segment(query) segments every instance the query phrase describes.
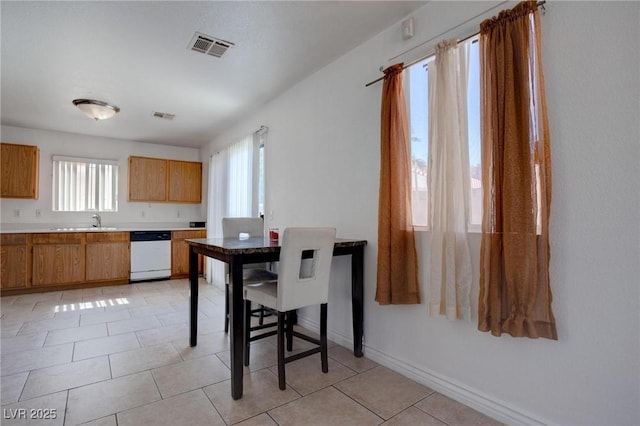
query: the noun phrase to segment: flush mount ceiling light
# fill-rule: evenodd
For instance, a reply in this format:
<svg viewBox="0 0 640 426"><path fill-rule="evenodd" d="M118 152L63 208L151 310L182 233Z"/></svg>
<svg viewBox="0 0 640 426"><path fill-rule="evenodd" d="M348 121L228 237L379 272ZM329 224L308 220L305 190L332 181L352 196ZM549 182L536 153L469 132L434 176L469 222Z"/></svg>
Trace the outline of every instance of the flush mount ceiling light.
<svg viewBox="0 0 640 426"><path fill-rule="evenodd" d="M97 121L110 118L120 111L120 108L102 101L87 99L76 99L72 101L74 105L87 115Z"/></svg>

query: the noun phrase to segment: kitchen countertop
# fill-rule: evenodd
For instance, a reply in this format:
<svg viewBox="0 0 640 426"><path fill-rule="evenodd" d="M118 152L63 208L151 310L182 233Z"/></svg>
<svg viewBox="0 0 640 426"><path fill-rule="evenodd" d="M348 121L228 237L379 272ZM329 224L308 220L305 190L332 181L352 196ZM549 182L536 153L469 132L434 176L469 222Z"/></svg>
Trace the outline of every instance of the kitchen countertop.
<svg viewBox="0 0 640 426"><path fill-rule="evenodd" d="M172 231L195 230L207 230L203 227L198 227L194 228L190 227L188 223L178 222L172 222L168 223L130 223L108 224L99 228L96 228L90 225L78 224L41 224L37 223L19 224L0 224L0 234L15 233L45 233L68 232L119 232L142 231Z"/></svg>

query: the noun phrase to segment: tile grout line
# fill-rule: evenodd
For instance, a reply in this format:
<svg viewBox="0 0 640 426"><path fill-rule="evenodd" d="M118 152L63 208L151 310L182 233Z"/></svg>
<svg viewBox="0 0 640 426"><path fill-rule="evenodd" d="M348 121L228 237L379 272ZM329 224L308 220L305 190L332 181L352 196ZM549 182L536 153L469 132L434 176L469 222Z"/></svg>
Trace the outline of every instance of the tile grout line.
<svg viewBox="0 0 640 426"><path fill-rule="evenodd" d="M448 426L451 426L443 419L442 419L434 414L426 411L415 405L433 396L437 393L434 389L431 393L419 401L412 405L413 406L420 411L434 418Z"/></svg>
<svg viewBox="0 0 640 426"><path fill-rule="evenodd" d="M21 402L21 398L23 394L30 376L32 370L29 370L27 377L21 388L18 398L16 402Z"/></svg>
<svg viewBox="0 0 640 426"><path fill-rule="evenodd" d="M416 406L416 404L429 397L431 394L430 395L426 397L412 405L408 407L392 417L393 418L406 411L410 408L414 408L428 416L443 424L443 425L450 426L452 426L448 423L432 414L425 411Z"/></svg>
<svg viewBox="0 0 640 426"><path fill-rule="evenodd" d="M210 385L206 385L199 389L204 393L204 394L207 399L208 400L215 411L223 421L225 425L229 425L225 419L224 418L222 414L215 405L215 404L204 389L205 387L212 386ZM222 382L217 382L220 383Z"/></svg>
<svg viewBox="0 0 640 426"><path fill-rule="evenodd" d="M63 426L66 422L67 413L68 409L69 395L70 393L68 388L66 391L66 393L65 404L63 420Z"/></svg>
<svg viewBox="0 0 640 426"><path fill-rule="evenodd" d="M112 354L107 354L107 358L109 365L110 380L114 379L113 374L111 363L111 359L110 355Z"/></svg>
<svg viewBox="0 0 640 426"><path fill-rule="evenodd" d="M160 389L155 376L153 372L153 369L143 370L145 371L149 371L150 374L155 385L159 395L160 395L160 401L164 401L165 399Z"/></svg>
<svg viewBox="0 0 640 426"><path fill-rule="evenodd" d="M382 423L383 423L389 420L390 419L385 419L381 416L373 411L368 407L356 400L352 397L340 389L336 387L333 385L330 386L353 401L357 404L362 407L366 410L371 413L378 418L382 420L381 424ZM338 383L342 382L341 380L340 382L336 382Z"/></svg>

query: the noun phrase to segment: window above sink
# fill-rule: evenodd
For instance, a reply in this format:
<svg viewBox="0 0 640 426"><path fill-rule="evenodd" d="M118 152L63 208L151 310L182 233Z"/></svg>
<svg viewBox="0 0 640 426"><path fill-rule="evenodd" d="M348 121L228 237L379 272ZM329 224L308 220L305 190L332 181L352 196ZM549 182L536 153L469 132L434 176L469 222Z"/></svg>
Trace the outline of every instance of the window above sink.
<svg viewBox="0 0 640 426"><path fill-rule="evenodd" d="M116 161L109 160L66 157L55 155L53 159L53 197L52 210L56 212L80 212L84 211L99 212L118 212L118 165Z"/></svg>

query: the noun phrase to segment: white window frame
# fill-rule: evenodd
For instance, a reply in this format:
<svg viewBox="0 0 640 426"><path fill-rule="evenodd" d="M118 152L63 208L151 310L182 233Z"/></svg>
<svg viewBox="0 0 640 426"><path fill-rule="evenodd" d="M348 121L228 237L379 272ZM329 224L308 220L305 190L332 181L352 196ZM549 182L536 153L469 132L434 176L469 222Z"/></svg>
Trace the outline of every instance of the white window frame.
<svg viewBox="0 0 640 426"><path fill-rule="evenodd" d="M52 190L52 211L57 212L118 212L118 182L119 166L117 161L113 160L62 156L55 154L52 158L53 169Z"/></svg>

